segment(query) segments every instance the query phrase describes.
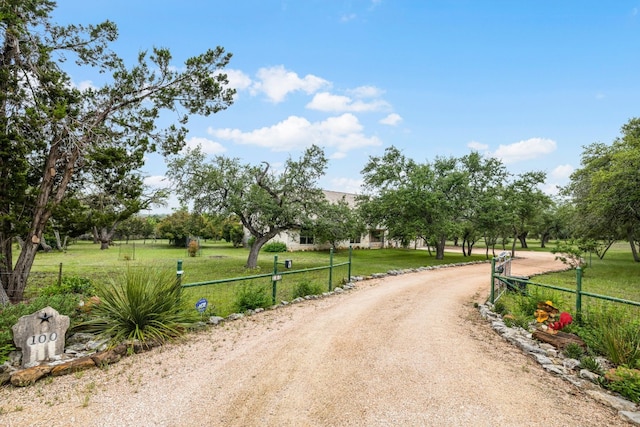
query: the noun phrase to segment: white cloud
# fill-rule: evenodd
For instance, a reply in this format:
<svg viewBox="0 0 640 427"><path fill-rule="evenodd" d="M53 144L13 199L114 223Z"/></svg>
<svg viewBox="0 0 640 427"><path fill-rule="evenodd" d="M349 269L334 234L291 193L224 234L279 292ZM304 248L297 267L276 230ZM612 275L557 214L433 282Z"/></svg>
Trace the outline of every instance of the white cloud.
<svg viewBox="0 0 640 427"><path fill-rule="evenodd" d="M384 91L374 86L361 86L354 89L348 90L347 92L357 98L377 98L383 95Z"/></svg>
<svg viewBox="0 0 640 427"><path fill-rule="evenodd" d="M206 138L198 137L190 137L186 142L186 147L191 148L195 148L200 146L202 150L205 154L211 154L215 155L220 154L226 151L226 148L219 143L213 141Z"/></svg>
<svg viewBox="0 0 640 427"><path fill-rule="evenodd" d="M229 82L229 86L239 91L241 90L245 90L251 87L252 81L250 77L243 72L239 70L232 69L228 69L222 73L226 74Z"/></svg>
<svg viewBox="0 0 640 427"><path fill-rule="evenodd" d="M329 82L319 77L310 74L300 78L296 72L288 71L282 66L276 66L269 68L262 68L258 70L257 77L258 81L254 82L251 88L251 93L255 95L263 92L271 102L277 103L282 102L290 92L302 91L308 94L312 94L324 87L330 86Z"/></svg>
<svg viewBox="0 0 640 427"><path fill-rule="evenodd" d="M345 178L334 178L330 180L329 188L326 188L332 191L337 191L349 193L359 194L363 191L361 189L363 182L361 179Z"/></svg>
<svg viewBox="0 0 640 427"><path fill-rule="evenodd" d="M606 98L606 94L602 92L598 92L597 94L596 92L595 98L598 100L604 99Z"/></svg>
<svg viewBox="0 0 640 427"><path fill-rule="evenodd" d="M544 185L541 189L544 193L550 196L554 196L559 194L559 189L558 184L553 183L549 183Z"/></svg>
<svg viewBox="0 0 640 427"><path fill-rule="evenodd" d="M319 111L332 112L360 112L377 111L389 108L389 104L382 100L374 100L370 102L366 102L359 100L354 100L346 96L334 95L327 92L322 92L316 94L310 103L306 104L306 108Z"/></svg>
<svg viewBox="0 0 640 427"><path fill-rule="evenodd" d="M402 117L396 113L392 113L387 116L379 121L382 125L383 124L391 126L395 126L401 122L402 121Z"/></svg>
<svg viewBox="0 0 640 427"><path fill-rule="evenodd" d="M303 149L313 144L326 148L331 148L335 150L334 158L341 156L348 151L368 146L379 146L382 142L376 137L368 137L362 133L363 127L354 115L347 113L340 116L332 117L320 122L311 122L302 117L292 116L270 127L265 127L248 132L244 132L238 129L217 129L209 128L208 133L217 138L231 141L238 144L251 145L268 148L277 152Z"/></svg>
<svg viewBox="0 0 640 427"><path fill-rule="evenodd" d="M97 89L97 88L93 83L91 80L85 80L77 83L71 82L70 86L77 89L81 91L84 91L88 89Z"/></svg>
<svg viewBox="0 0 640 427"><path fill-rule="evenodd" d="M540 138L533 138L508 145L500 145L498 149L495 151L494 156L502 160L505 164L514 163L521 161L530 160L552 153L556 150L556 142L550 139Z"/></svg>
<svg viewBox="0 0 640 427"><path fill-rule="evenodd" d="M574 171L574 170L573 166L572 166L568 164L564 165L560 165L553 169L550 174L550 177L555 180L567 180Z"/></svg>
<svg viewBox="0 0 640 427"><path fill-rule="evenodd" d="M467 144L467 147L471 149L471 150L480 151L484 151L488 149L490 147L486 144L484 144L476 141L472 141Z"/></svg>
<svg viewBox="0 0 640 427"><path fill-rule="evenodd" d="M144 184L149 186L153 188L166 188L170 187L171 183L167 177L162 175L152 175L154 176L149 176L145 178L144 179Z"/></svg>

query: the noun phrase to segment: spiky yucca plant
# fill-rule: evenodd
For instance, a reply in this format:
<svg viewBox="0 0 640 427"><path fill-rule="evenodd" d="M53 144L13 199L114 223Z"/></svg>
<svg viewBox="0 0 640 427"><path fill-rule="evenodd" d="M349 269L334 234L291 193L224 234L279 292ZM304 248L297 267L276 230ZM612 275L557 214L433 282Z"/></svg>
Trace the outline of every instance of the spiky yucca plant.
<svg viewBox="0 0 640 427"><path fill-rule="evenodd" d="M96 333L105 338L109 338L111 343L115 344L137 340L143 342L164 342L182 335L197 318L197 312L188 308L183 298L183 291L175 276L175 272L146 268L142 269L127 269L125 273L108 285L99 285L95 291L101 301L92 308L90 319L82 323L79 328L88 332Z"/></svg>

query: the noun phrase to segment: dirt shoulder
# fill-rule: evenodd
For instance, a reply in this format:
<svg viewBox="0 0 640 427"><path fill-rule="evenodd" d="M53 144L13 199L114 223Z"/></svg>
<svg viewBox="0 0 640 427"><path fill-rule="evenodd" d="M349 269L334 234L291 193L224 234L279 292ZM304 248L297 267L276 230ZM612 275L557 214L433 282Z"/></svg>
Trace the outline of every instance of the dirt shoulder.
<svg viewBox="0 0 640 427"><path fill-rule="evenodd" d="M173 344L128 358L103 370L96 369L40 382L30 388L0 388L0 425L97 426L375 426L403 425L424 426L538 426L620 426L627 425L609 408L601 405L565 381L544 371L539 365L499 337L479 315L472 304L486 300L490 279L489 263L427 271L361 282L353 291L265 312L190 336L185 342ZM529 275L562 267L547 253L526 253L514 262L512 274Z"/></svg>

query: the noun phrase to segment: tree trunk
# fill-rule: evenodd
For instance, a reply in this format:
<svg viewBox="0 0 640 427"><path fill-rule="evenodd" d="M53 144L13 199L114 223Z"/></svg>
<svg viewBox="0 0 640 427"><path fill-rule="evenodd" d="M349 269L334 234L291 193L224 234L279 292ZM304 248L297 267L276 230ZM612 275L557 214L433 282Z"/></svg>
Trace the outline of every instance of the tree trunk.
<svg viewBox="0 0 640 427"><path fill-rule="evenodd" d="M634 261L636 262L640 262L640 257L638 253L638 249L637 249L635 240L631 228L628 228L627 232L628 240L630 244L631 249Z"/></svg>
<svg viewBox="0 0 640 427"><path fill-rule="evenodd" d="M443 260L444 258L444 252L446 240L445 236L441 237L439 241L436 242L436 260Z"/></svg>
<svg viewBox="0 0 640 427"><path fill-rule="evenodd" d="M511 253L511 257L515 257L516 242L518 241L518 237L517 232L514 236L514 238L512 244Z"/></svg>
<svg viewBox="0 0 640 427"><path fill-rule="evenodd" d="M64 250L63 249L63 243L62 245L60 234L58 230L54 230L54 234L56 241L57 249L60 251Z"/></svg>
<svg viewBox="0 0 640 427"><path fill-rule="evenodd" d="M16 303L22 301L27 282L28 277L36 255L39 242L34 243L26 241L21 251L13 271L8 276L8 286L6 289L8 296L12 302Z"/></svg>
<svg viewBox="0 0 640 427"><path fill-rule="evenodd" d="M545 248L546 246L546 242L549 240L550 236L548 233L544 233L542 236L541 241L541 248Z"/></svg>
<svg viewBox="0 0 640 427"><path fill-rule="evenodd" d="M525 232L518 234L518 236L517 237L520 242L521 246L521 248L525 249L528 248L527 242L526 240L528 233L529 232Z"/></svg>
<svg viewBox="0 0 640 427"><path fill-rule="evenodd" d="M102 227L99 231L98 237L101 245L100 249L103 250L109 249L111 242L115 233L116 228L119 222L117 221L112 225L111 229L107 229L107 227Z"/></svg>
<svg viewBox="0 0 640 427"><path fill-rule="evenodd" d="M257 267L258 256L261 248L272 236L260 236L255 238L253 244L250 249L247 261L245 268L252 269L256 269Z"/></svg>

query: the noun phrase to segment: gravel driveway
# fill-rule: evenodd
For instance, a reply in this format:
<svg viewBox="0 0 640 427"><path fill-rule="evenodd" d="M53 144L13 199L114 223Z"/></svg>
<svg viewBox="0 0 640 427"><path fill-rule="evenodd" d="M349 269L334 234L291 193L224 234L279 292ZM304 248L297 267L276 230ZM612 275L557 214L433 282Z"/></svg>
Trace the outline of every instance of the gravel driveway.
<svg viewBox="0 0 640 427"><path fill-rule="evenodd" d="M609 408L599 404L568 383L544 371L540 366L500 338L481 318L472 304L486 300L490 279L489 263L420 272L361 282L350 292L264 312L189 336L187 340L127 358L103 370L95 369L39 382L29 388L0 388L1 426L444 426L628 426ZM515 259L511 273L524 276L561 267L548 253L518 253L526 259Z"/></svg>

